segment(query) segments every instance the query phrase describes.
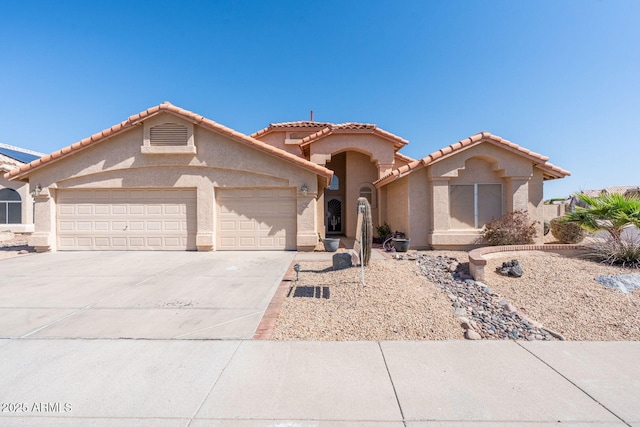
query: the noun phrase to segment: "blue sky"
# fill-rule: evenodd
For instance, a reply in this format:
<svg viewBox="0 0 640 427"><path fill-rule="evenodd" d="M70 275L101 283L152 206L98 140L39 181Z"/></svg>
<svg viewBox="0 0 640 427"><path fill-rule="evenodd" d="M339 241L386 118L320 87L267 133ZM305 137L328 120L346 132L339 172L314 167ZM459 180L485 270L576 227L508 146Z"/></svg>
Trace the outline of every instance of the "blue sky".
<svg viewBox="0 0 640 427"><path fill-rule="evenodd" d="M402 152L416 159L483 130L550 157L551 162L571 171L573 176L545 184L545 198L562 197L576 191L618 185L640 185L639 159L640 143L640 0L461 1L300 1L4 1L0 2L0 141L48 153L73 143L165 100L247 134L279 121L306 120L313 109L316 121L373 123L410 141Z"/></svg>

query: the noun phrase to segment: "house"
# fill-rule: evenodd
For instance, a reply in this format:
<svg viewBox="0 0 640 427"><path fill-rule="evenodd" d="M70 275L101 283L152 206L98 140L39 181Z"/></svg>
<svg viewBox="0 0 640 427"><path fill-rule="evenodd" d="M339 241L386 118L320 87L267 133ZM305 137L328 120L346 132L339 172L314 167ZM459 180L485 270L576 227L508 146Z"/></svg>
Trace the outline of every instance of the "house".
<svg viewBox="0 0 640 427"><path fill-rule="evenodd" d="M4 178L4 174L20 167L40 157L44 154L14 146L0 143L0 231L8 230L14 232L26 233L34 231L33 218L33 205L28 181L11 181Z"/></svg>
<svg viewBox="0 0 640 427"><path fill-rule="evenodd" d="M166 102L130 117L117 125L6 173L5 177L13 182L27 182L41 190L35 197L35 230L29 242L39 250L255 250L313 250L320 235L356 235L356 198L365 197L371 202L374 226L386 222L409 235L414 248L467 247L476 244L484 222L516 209L525 209L542 222L542 187L545 180L562 178L570 173L547 162L548 158L488 133L480 133L416 161L398 152L409 142L372 124L356 123L335 124L310 121L275 123L249 136Z"/></svg>

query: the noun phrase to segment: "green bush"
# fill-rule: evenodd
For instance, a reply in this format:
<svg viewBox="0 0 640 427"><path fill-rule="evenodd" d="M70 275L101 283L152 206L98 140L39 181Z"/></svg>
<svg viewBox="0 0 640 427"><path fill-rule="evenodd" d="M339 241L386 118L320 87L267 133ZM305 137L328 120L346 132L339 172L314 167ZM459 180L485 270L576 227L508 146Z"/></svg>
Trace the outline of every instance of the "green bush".
<svg viewBox="0 0 640 427"><path fill-rule="evenodd" d="M391 229L388 223L384 222L383 224L376 227L376 231L379 237L383 240L384 240L389 237L392 233Z"/></svg>
<svg viewBox="0 0 640 427"><path fill-rule="evenodd" d="M589 245L589 257L598 261L611 265L618 265L623 267L640 268L640 240L626 239L623 238L619 240L609 238L602 242L599 242Z"/></svg>
<svg viewBox="0 0 640 427"><path fill-rule="evenodd" d="M536 220L531 223L527 212L523 210L518 210L507 214L500 218L492 221L484 226L483 237L488 244L496 246L503 245L520 245L533 243L537 233L536 227L538 223Z"/></svg>
<svg viewBox="0 0 640 427"><path fill-rule="evenodd" d="M562 216L558 218L555 218L550 221L550 227L552 235L559 241L566 244L576 244L581 242L584 238L586 234L586 230L576 223L574 222L566 222Z"/></svg>

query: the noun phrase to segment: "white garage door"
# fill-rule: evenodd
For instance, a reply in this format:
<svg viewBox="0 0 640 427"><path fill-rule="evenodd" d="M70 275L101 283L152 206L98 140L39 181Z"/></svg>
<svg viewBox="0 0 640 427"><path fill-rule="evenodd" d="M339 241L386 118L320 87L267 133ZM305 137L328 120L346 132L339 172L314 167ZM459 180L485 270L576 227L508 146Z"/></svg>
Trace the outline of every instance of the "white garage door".
<svg viewBox="0 0 640 427"><path fill-rule="evenodd" d="M217 250L296 250L296 202L294 190L290 188L269 188L241 189L217 188L216 192L217 212Z"/></svg>
<svg viewBox="0 0 640 427"><path fill-rule="evenodd" d="M100 190L60 190L58 194L57 209L57 217L58 249L63 250L194 250L196 230L196 192L192 189L102 189Z"/></svg>

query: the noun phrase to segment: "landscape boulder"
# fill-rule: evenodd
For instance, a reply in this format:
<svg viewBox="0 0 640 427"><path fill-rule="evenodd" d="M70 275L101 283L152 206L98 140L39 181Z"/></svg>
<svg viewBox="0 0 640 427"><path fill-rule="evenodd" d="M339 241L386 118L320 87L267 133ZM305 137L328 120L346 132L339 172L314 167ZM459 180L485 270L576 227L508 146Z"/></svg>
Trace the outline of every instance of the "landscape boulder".
<svg viewBox="0 0 640 427"><path fill-rule="evenodd" d="M514 259L508 262L503 262L502 267L498 267L496 270L501 274L506 276L519 277L523 276L523 271L520 266L518 261Z"/></svg>

